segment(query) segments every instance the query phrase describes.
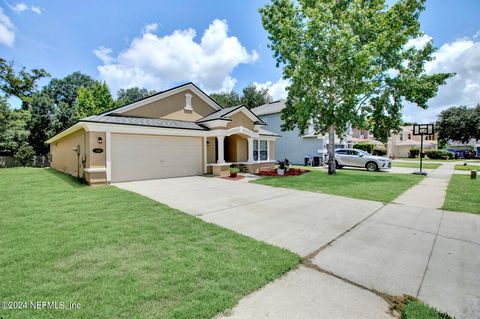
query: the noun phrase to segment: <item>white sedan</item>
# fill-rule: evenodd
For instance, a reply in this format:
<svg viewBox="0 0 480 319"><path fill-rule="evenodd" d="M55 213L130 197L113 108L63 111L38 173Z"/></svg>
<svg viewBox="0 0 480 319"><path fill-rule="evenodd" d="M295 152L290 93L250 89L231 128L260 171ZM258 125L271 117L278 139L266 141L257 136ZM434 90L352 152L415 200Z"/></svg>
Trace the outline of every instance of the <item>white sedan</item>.
<svg viewBox="0 0 480 319"><path fill-rule="evenodd" d="M354 149L335 149L335 163L337 168L341 168L345 166L366 168L369 171L377 171L381 169L391 169L391 160L385 157L377 156L372 155L362 150Z"/></svg>

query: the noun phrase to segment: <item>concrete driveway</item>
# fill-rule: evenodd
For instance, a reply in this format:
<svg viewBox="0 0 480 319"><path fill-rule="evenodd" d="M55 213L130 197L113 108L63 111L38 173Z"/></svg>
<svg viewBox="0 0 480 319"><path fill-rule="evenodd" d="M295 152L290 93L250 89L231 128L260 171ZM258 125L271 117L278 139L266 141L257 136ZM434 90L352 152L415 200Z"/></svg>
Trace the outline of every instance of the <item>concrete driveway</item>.
<svg viewBox="0 0 480 319"><path fill-rule="evenodd" d="M383 206L378 202L354 199L266 186L217 178L196 176L190 177L119 183L114 186L138 193L198 217L206 221L231 229L248 236L291 250L303 257L314 252L334 239L358 223Z"/></svg>
<svg viewBox="0 0 480 319"><path fill-rule="evenodd" d="M181 178L121 183L114 185L143 195L211 222L247 235L293 251L303 257L300 267L243 299L226 317L237 318L388 318L388 303L381 297L385 294L395 295L408 294L418 297L428 303L459 318L477 318L480 308L480 216L395 204L384 205L378 202L353 199L336 196L278 188L216 178L200 177Z"/></svg>

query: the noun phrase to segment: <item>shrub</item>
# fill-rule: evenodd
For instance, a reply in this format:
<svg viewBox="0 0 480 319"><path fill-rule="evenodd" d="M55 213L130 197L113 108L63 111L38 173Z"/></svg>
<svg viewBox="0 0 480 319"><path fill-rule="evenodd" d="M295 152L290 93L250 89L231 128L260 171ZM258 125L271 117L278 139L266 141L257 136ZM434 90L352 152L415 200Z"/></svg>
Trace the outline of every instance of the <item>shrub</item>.
<svg viewBox="0 0 480 319"><path fill-rule="evenodd" d="M15 158L20 162L23 167L27 166L32 165L33 161L33 157L35 156L35 152L32 146L26 143L22 143L15 154Z"/></svg>
<svg viewBox="0 0 480 319"><path fill-rule="evenodd" d="M370 143L358 143L353 146L354 149L359 149L365 151L369 153L372 153L375 148L375 145Z"/></svg>
<svg viewBox="0 0 480 319"><path fill-rule="evenodd" d="M240 171L240 169L236 167L230 167L229 170L230 173L239 173Z"/></svg>
<svg viewBox="0 0 480 319"><path fill-rule="evenodd" d="M429 150L425 152L426 156L430 159L453 159L455 154L446 150Z"/></svg>
<svg viewBox="0 0 480 319"><path fill-rule="evenodd" d="M420 150L416 148L412 148L411 150L410 148L409 154L409 158L415 158L419 156L420 152Z"/></svg>
<svg viewBox="0 0 480 319"><path fill-rule="evenodd" d="M385 156L387 153L387 151L382 149L374 149L372 152L373 155L381 156Z"/></svg>

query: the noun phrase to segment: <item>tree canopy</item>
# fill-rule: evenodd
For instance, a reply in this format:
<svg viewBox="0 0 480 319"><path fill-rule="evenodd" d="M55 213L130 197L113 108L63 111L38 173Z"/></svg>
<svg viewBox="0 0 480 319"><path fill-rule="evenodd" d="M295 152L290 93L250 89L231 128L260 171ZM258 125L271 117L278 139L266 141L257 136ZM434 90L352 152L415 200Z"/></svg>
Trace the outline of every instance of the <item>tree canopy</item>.
<svg viewBox="0 0 480 319"><path fill-rule="evenodd" d="M144 88L135 87L131 87L131 88L124 89L120 89L117 93L117 100L116 104L119 106L131 103L139 100L154 94L157 93L155 90L150 90L150 91Z"/></svg>
<svg viewBox="0 0 480 319"><path fill-rule="evenodd" d="M22 108L27 109L33 95L37 92L38 82L41 79L51 75L43 69L33 69L28 72L24 66L17 72L13 61L9 62L2 58L0 58L0 89L4 92L7 97L14 96L18 98L22 101Z"/></svg>
<svg viewBox="0 0 480 319"><path fill-rule="evenodd" d="M96 81L91 88L83 87L78 90L78 94L76 102L75 111L75 118L76 120L93 115L99 114L113 108L114 102L108 87L105 82L100 82Z"/></svg>
<svg viewBox="0 0 480 319"><path fill-rule="evenodd" d="M473 108L468 108L465 106L451 107L441 112L436 123L436 129L439 135L439 139L447 143L449 140L466 143L472 139L480 140L480 104L475 107Z"/></svg>
<svg viewBox="0 0 480 319"><path fill-rule="evenodd" d="M210 96L219 104L223 107L228 107L235 106L243 104L250 109L271 102L272 98L265 87L265 89L260 88L253 84L250 84L242 90L242 96L234 91L229 92L225 92L213 93Z"/></svg>
<svg viewBox="0 0 480 319"><path fill-rule="evenodd" d="M260 10L263 26L269 32L270 45L278 65L283 67L283 78L290 81L286 106L282 112L283 129L290 130L296 127L303 133L311 124L317 133L329 132L329 174L335 174L334 133L343 135L349 125L361 127L367 125L376 134L396 128L401 125L401 112L404 101L409 101L424 109L428 107L427 101L436 95L438 89L452 74L425 74L425 63L433 59L434 48L431 42L420 48L408 45L408 41L422 36L418 19L424 8L424 0L400 0L388 7L385 0L274 0Z"/></svg>

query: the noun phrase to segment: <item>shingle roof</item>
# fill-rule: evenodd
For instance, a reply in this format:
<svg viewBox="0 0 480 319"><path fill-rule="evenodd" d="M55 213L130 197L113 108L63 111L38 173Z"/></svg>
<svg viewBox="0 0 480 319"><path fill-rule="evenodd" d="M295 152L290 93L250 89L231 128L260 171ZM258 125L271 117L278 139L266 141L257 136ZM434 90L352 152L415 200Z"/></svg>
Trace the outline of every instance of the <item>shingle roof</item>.
<svg viewBox="0 0 480 319"><path fill-rule="evenodd" d="M272 114L281 112L282 110L285 106L285 100L278 100L280 101L275 101L270 103L259 106L250 110L258 116Z"/></svg>
<svg viewBox="0 0 480 319"><path fill-rule="evenodd" d="M83 122L88 122L107 123L128 125L145 126L155 127L172 128L180 129L201 130L207 130L206 128L199 125L193 122L173 120L154 118L130 117L122 116L107 116L100 115L96 116L92 116L79 120Z"/></svg>
<svg viewBox="0 0 480 319"><path fill-rule="evenodd" d="M243 106L241 105L238 106L228 107L210 114L204 117L197 121L199 123L209 121L211 120L222 119L228 120L228 118L224 118L223 116Z"/></svg>

